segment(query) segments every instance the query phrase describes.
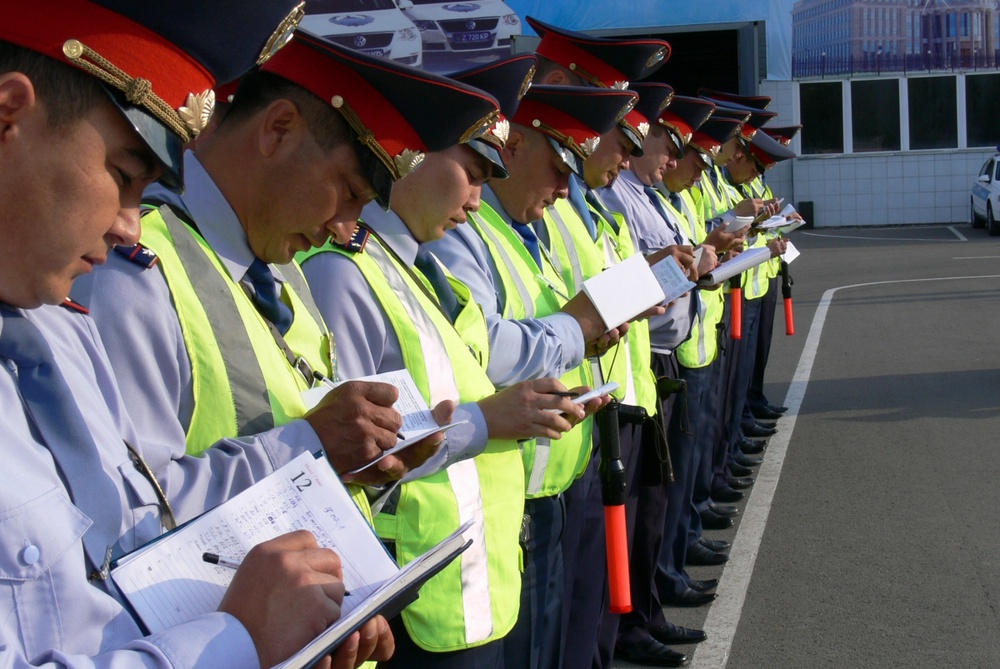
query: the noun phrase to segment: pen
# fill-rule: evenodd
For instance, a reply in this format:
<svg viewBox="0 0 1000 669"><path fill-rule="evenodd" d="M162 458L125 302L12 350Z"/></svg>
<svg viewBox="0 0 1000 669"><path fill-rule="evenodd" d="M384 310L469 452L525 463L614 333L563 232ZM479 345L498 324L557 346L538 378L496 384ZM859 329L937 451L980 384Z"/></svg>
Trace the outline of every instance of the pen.
<svg viewBox="0 0 1000 669"><path fill-rule="evenodd" d="M313 370L313 376L317 381L326 386L332 389L336 388L336 384L335 384L327 377L318 370Z"/></svg>
<svg viewBox="0 0 1000 669"><path fill-rule="evenodd" d="M338 387L332 381L318 370L313 370L313 376L317 381L326 386L332 389ZM405 438L402 432L397 432L397 437L400 441L405 440Z"/></svg>
<svg viewBox="0 0 1000 669"><path fill-rule="evenodd" d="M238 569L241 563L234 559L225 557L209 552L204 552L202 558L205 562L233 569Z"/></svg>
<svg viewBox="0 0 1000 669"><path fill-rule="evenodd" d="M207 563L217 565L233 569L238 569L241 563L234 559L222 556L209 552L203 552L202 559ZM344 596L351 596L351 592L345 590Z"/></svg>

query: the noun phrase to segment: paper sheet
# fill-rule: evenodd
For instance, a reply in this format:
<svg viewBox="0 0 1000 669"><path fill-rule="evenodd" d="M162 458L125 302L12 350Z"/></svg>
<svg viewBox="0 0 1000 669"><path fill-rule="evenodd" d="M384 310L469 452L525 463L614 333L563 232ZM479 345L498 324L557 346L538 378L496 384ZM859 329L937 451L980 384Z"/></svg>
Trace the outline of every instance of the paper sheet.
<svg viewBox="0 0 1000 669"><path fill-rule="evenodd" d="M664 294L664 302L673 302L696 286L695 282L690 281L673 257L669 256L651 266L652 271L658 282Z"/></svg>
<svg viewBox="0 0 1000 669"><path fill-rule="evenodd" d="M377 458L345 474L354 475L373 465L388 455L396 453L436 432L443 432L469 421L460 421L439 427L408 369L401 370L363 377L354 380L359 381L387 383L396 387L398 391L398 397L393 407L402 417L403 425L400 431L403 437L396 445L385 451ZM302 399L308 409L314 408L326 394L340 383L329 385L320 385L302 393Z"/></svg>
<svg viewBox="0 0 1000 669"><path fill-rule="evenodd" d="M311 453L304 453L281 469L232 499L152 544L123 558L113 572L114 581L152 633L162 630L216 610L235 573L233 569L203 562L202 553L210 552L240 561L254 545L294 530L306 529L312 532L320 545L336 550L342 561L345 587L353 594L342 602L344 615L399 570L354 504L336 474L324 459L317 460Z"/></svg>

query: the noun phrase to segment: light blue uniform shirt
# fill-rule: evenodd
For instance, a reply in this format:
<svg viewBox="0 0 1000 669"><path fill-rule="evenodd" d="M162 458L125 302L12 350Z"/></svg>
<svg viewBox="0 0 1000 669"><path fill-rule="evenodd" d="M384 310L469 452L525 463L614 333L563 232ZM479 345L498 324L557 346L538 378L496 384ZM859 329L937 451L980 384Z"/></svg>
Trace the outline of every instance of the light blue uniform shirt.
<svg viewBox="0 0 1000 669"><path fill-rule="evenodd" d="M359 268L350 258L333 252L316 254L300 265L311 288L314 300L337 343L339 371L342 380L405 369L400 342L382 306ZM432 474L455 462L477 455L485 449L488 439L488 429L482 412L477 403L465 403L457 407L453 421L468 420L468 424L455 427L446 433L446 440L436 455L404 477L404 482ZM419 245L397 214L384 211L374 202L363 209L362 218L399 257L408 266L413 267Z"/></svg>
<svg viewBox="0 0 1000 669"><path fill-rule="evenodd" d="M73 298L89 308L106 345L129 412L147 446L171 452L175 458L184 454L186 434L195 408L190 359L168 284L159 268L142 268L113 251L104 266L77 280L72 291ZM185 192L182 197L155 186L146 194L178 207L197 223L199 231L219 257L234 282L242 279L254 258L241 223L224 197L192 152L185 153ZM294 447L295 454L308 450L317 451L323 447L305 420L305 426L297 428L299 442ZM280 281L280 275L272 265L275 278Z"/></svg>
<svg viewBox="0 0 1000 669"><path fill-rule="evenodd" d="M227 614L213 613L147 638L105 583L90 584L81 538L91 521L73 503L46 447L38 440L20 401L16 383L17 365L5 360L0 376L0 429L4 442L4 482L0 489L0 666L18 669L31 666L106 668L134 667L218 669L256 667L259 663L251 638L239 622ZM171 449L147 445L130 420L101 339L90 318L55 306L28 311L28 316L48 342L100 453L102 464L118 491L118 499L107 501L121 508L120 546L127 552L162 534L160 508L152 485L134 468L123 442L125 438L139 449L164 488L179 522L191 519L243 489L293 456L287 444L308 438L308 424L291 424L251 440L226 440L213 447L205 458L185 457L183 438Z"/></svg>
<svg viewBox="0 0 1000 669"><path fill-rule="evenodd" d="M600 191L603 198L610 210L623 214L628 223L637 250L646 255L671 245L683 245L689 243L686 236L680 232L688 227L681 222L665 218L654 206L644 191L644 186L632 170L623 170L611 186ZM689 292L676 300L666 313L649 319L651 349L658 353L669 354L690 336L694 304L693 293Z"/></svg>
<svg viewBox="0 0 1000 669"><path fill-rule="evenodd" d="M469 287L475 300L482 306L486 319L490 341L490 358L487 371L489 377L497 387L506 387L525 380L547 377L559 377L582 363L585 351L583 334L575 318L560 311L545 317L517 320L505 319L502 314L506 298L494 261L485 243L470 225L461 225L446 234L444 238L427 245L454 275ZM512 220L493 191L484 185L481 196L509 225Z"/></svg>

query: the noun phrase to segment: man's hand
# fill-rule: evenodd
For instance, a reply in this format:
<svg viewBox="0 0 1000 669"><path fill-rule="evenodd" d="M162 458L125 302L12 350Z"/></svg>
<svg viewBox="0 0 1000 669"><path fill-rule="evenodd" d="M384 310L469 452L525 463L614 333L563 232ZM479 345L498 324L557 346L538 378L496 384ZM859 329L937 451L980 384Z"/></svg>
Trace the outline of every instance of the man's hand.
<svg viewBox="0 0 1000 669"><path fill-rule="evenodd" d="M776 237L767 242L767 246L771 253L771 257L778 257L784 254L787 249L787 242L784 238Z"/></svg>
<svg viewBox="0 0 1000 669"><path fill-rule="evenodd" d="M598 311L588 296L581 291L568 301L560 310L574 317L581 328L584 341L588 347L611 333L606 332L606 327ZM615 337L614 342L624 333L620 333ZM614 344L608 344L605 349L609 346Z"/></svg>
<svg viewBox="0 0 1000 669"><path fill-rule="evenodd" d="M617 344L630 328L629 323L624 323L608 331L595 340L588 342L585 352L586 357L601 356L609 349Z"/></svg>
<svg viewBox="0 0 1000 669"><path fill-rule="evenodd" d="M305 418L316 432L332 465L337 472L350 471L371 461L396 444L398 432L402 425L402 416L392 407L399 395L397 389L390 384L358 381L350 381L342 384L329 392L317 406L306 414Z"/></svg>
<svg viewBox="0 0 1000 669"><path fill-rule="evenodd" d="M394 640L387 621L381 616L376 616L347 638L330 656L315 666L331 669L355 669L367 661L386 661L390 659L395 649Z"/></svg>
<svg viewBox="0 0 1000 669"><path fill-rule="evenodd" d="M759 216L764 211L764 200L757 198L747 198L738 203L733 209L733 212L738 216L749 216L755 218Z"/></svg>
<svg viewBox="0 0 1000 669"><path fill-rule="evenodd" d="M572 402L571 398L555 394L568 392L564 385L554 378L546 378L518 383L477 402L485 416L490 439L526 439L536 437L556 439L585 417L584 408Z"/></svg>
<svg viewBox="0 0 1000 669"><path fill-rule="evenodd" d="M219 606L219 610L233 616L243 624L255 645L262 669L267 669L286 659L340 618L344 590L340 558L333 550L318 547L314 537L309 531L299 530L260 544L249 551L236 573Z"/></svg>
<svg viewBox="0 0 1000 669"><path fill-rule="evenodd" d="M717 252L715 247L709 244L703 244L699 247L703 249L699 262L695 268L695 275L691 281L697 281L700 277L709 273L718 265Z"/></svg>
<svg viewBox="0 0 1000 669"><path fill-rule="evenodd" d="M354 475L343 475L341 480L366 485L379 485L400 479L410 471L422 465L439 449L445 438L444 433L436 432L392 455L385 456L376 465ZM456 404L450 400L445 400L436 405L431 411L436 423L443 426L451 423Z"/></svg>

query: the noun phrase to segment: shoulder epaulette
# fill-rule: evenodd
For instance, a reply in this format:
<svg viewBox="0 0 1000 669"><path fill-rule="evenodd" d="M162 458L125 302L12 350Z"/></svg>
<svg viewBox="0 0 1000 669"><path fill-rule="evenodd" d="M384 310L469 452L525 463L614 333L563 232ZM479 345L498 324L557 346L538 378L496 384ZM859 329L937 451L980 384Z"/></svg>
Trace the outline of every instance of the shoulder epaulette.
<svg viewBox="0 0 1000 669"><path fill-rule="evenodd" d="M146 269L152 268L158 262L158 258L154 252L140 244L128 247L119 245L114 246L115 251L128 260Z"/></svg>
<svg viewBox="0 0 1000 669"><path fill-rule="evenodd" d="M331 241L331 244L350 253L363 253L365 247L370 237L370 231L363 227L357 226L351 238L348 242L341 244Z"/></svg>
<svg viewBox="0 0 1000 669"><path fill-rule="evenodd" d="M67 297L60 305L62 307L70 311L86 315L89 315L89 310L85 307L71 298Z"/></svg>

